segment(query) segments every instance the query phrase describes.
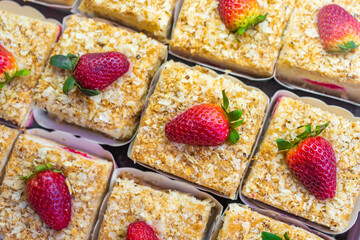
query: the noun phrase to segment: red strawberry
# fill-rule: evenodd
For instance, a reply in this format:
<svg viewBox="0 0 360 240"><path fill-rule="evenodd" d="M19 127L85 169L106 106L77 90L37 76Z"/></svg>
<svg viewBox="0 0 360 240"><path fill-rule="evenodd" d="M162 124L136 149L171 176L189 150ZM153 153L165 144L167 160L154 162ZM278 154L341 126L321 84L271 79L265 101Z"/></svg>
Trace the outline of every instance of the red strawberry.
<svg viewBox="0 0 360 240"><path fill-rule="evenodd" d="M265 20L267 14L261 15L260 7L257 0L219 0L218 8L221 19L226 26L230 31L235 32L237 36L243 34L245 30L252 27L261 22Z"/></svg>
<svg viewBox="0 0 360 240"><path fill-rule="evenodd" d="M343 8L335 4L331 4L324 7L320 10L318 17L318 27L321 40L326 51L332 53L345 53L350 51L356 48L360 45L360 24L354 16L353 16Z"/></svg>
<svg viewBox="0 0 360 240"><path fill-rule="evenodd" d="M289 149L286 156L286 161L291 171L300 182L319 200L323 200L335 197L336 191L336 160L335 153L330 143L325 139L318 135L328 126L330 122L326 123L327 124L317 126L314 131L311 131L311 127L309 124L301 127L305 127L305 131L301 134L297 136L297 141L289 142L283 139L278 139L277 142L279 150Z"/></svg>
<svg viewBox="0 0 360 240"><path fill-rule="evenodd" d="M91 96L100 94L100 90L102 90L115 81L129 70L130 64L125 55L118 52L106 52L104 53L94 53L84 54L79 58L72 54L68 54L67 56L59 55L52 56L50 60L50 64L63 69L71 70L75 73L65 81L63 88L64 93L68 94L75 84L84 94Z"/></svg>
<svg viewBox="0 0 360 240"><path fill-rule="evenodd" d="M135 222L130 224L127 230L127 236L126 240L159 240L154 231L149 225L142 221L138 222Z"/></svg>
<svg viewBox="0 0 360 240"><path fill-rule="evenodd" d="M179 115L165 126L165 134L170 141L186 144L208 146L217 146L229 139L230 143L235 144L239 141L239 135L235 128L239 126L244 120L239 120L242 114L242 110L236 110L229 113L227 111L229 105L229 101L224 90L223 92L223 107L213 104L207 103L196 105Z"/></svg>
<svg viewBox="0 0 360 240"><path fill-rule="evenodd" d="M17 71L17 64L14 57L11 52L8 51L4 46L0 44L0 79L4 79L4 81L1 81L0 86L0 90L5 84L5 83L9 82L14 78L20 76L27 75L31 72L25 69L23 70Z"/></svg>
<svg viewBox="0 0 360 240"><path fill-rule="evenodd" d="M50 164L46 164L46 166L41 165L36 168L36 172L22 178L22 179L27 180L27 185L26 192L28 201L45 223L50 227L56 230L60 230L67 227L71 219L71 199L68 187L65 181L66 179L58 170L52 170Z"/></svg>

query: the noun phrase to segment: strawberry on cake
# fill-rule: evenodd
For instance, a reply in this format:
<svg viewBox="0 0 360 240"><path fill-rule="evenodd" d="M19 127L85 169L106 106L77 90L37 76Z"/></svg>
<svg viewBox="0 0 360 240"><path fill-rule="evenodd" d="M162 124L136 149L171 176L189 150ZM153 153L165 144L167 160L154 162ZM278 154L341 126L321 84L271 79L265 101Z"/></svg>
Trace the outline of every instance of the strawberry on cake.
<svg viewBox="0 0 360 240"><path fill-rule="evenodd" d="M47 111L51 116L63 121L102 133L114 139L125 141L132 137L138 125L141 111L153 76L165 58L167 51L166 46L140 33L131 32L122 28L115 27L103 22L77 15L72 15L67 20L67 26L53 52L51 59L44 72L35 91L38 106Z"/></svg>
<svg viewBox="0 0 360 240"><path fill-rule="evenodd" d="M236 198L237 191L247 165L249 156L263 122L268 104L268 98L262 91L245 85L238 80L225 75L218 75L208 69L197 66L192 68L178 62L170 61L165 64L154 92L149 99L149 103L141 122L130 156L134 161L143 163L151 167L174 175L212 190L229 198Z"/></svg>
<svg viewBox="0 0 360 240"><path fill-rule="evenodd" d="M50 54L61 31L61 26L53 22L23 16L9 12L0 10L0 105L0 118L20 127L25 127L29 122L34 104L33 90L36 85Z"/></svg>
<svg viewBox="0 0 360 240"><path fill-rule="evenodd" d="M327 227L335 231L341 231L346 228L360 191L360 123L346 119L319 108L314 107L299 100L287 97L282 97L279 102L273 115L261 145L242 187L242 192L246 197L254 199Z"/></svg>
<svg viewBox="0 0 360 240"><path fill-rule="evenodd" d="M126 172L122 172L117 178L107 203L107 209L103 219L99 233L99 240L155 240L176 239L203 240L208 230L209 221L214 205L212 201L208 199L199 199L186 193L174 190L161 188L144 179L132 175Z"/></svg>
<svg viewBox="0 0 360 240"><path fill-rule="evenodd" d="M340 0L331 1L325 0L308 0L306 1L297 1L295 10L292 15L284 37L284 46L281 51L277 65L276 76L281 81L305 88L340 97L360 103L360 48L358 47L360 43L360 6L358 1Z"/></svg>
<svg viewBox="0 0 360 240"><path fill-rule="evenodd" d="M0 189L0 238L5 240L20 239L64 239L85 240L90 238L102 200L107 191L108 181L111 175L113 167L112 162L73 150L55 142L36 136L28 134L21 134L16 141L6 168L4 179Z"/></svg>
<svg viewBox="0 0 360 240"><path fill-rule="evenodd" d="M289 19L297 0L274 0L270 1L246 0L184 0L180 14L172 34L172 38L170 42L170 51L179 55L239 73L246 74L253 77L267 78L272 76L274 72L274 67L278 57L282 44L282 38Z"/></svg>

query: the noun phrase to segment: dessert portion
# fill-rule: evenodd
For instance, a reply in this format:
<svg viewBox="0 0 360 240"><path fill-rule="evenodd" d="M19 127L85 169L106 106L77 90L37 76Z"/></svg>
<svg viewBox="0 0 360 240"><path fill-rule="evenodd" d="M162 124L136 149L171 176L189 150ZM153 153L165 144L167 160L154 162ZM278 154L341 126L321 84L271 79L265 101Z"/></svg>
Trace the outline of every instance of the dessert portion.
<svg viewBox="0 0 360 240"><path fill-rule="evenodd" d="M108 181L113 167L113 163L72 149L51 141L32 135L24 134L19 136L10 157L0 192L0 222L5 223L0 225L0 236L4 239L89 239L99 208L107 189ZM64 181L71 198L71 221L67 222L68 216L66 212L69 208L69 202L57 201L51 202L53 194L58 199L68 200L65 190ZM52 213L58 217L52 218L49 214L49 209L53 209ZM55 221L55 225L50 224L49 219ZM20 177L27 176L27 180ZM44 174L52 174L50 175L40 176ZM51 175L56 173L57 176Z"/></svg>
<svg viewBox="0 0 360 240"><path fill-rule="evenodd" d="M202 240L206 232L206 227L211 214L211 210L214 205L210 200L201 200L187 194L173 190L161 189L155 186L150 185L142 180L126 173L121 173L117 179L107 204L107 209L103 219L99 235L99 239L173 239L194 239ZM137 235L141 238L130 238Z"/></svg>
<svg viewBox="0 0 360 240"><path fill-rule="evenodd" d="M79 11L92 15L112 20L140 31L144 31L154 37L164 42L169 37L176 0L150 0L144 1L136 0L132 1L122 0L118 1L112 0L103 0L99 1L93 0L82 0L79 7Z"/></svg>
<svg viewBox="0 0 360 240"><path fill-rule="evenodd" d="M6 164L9 158L10 153L13 145L19 133L17 130L9 128L3 125L0 125L0 183L3 176Z"/></svg>
<svg viewBox="0 0 360 240"><path fill-rule="evenodd" d="M43 2L47 4L61 5L62 7L60 8L63 8L65 6L71 8L75 2L75 0L36 0L42 2Z"/></svg>
<svg viewBox="0 0 360 240"><path fill-rule="evenodd" d="M218 75L207 69L197 66L192 68L180 63L170 61L165 64L154 92L149 99L148 106L143 117L132 149L129 155L134 161L146 164L153 168L169 173L189 181L213 190L230 198L236 198L237 190L247 164L247 159L250 154L265 116L269 98L259 90L245 86L239 81L224 75ZM199 131L190 132L189 128L175 132L175 135L183 134L182 139L190 140L197 138L200 142L187 142L179 143L172 139L166 126L183 113L197 105L216 105L218 109L223 101L223 91L224 89L229 100L225 108L229 112L235 112L238 118L238 110L243 110L240 125L230 123L237 132L238 139L235 134L236 145L226 141L226 137L211 146L205 146L202 142L210 142L211 131L223 135L222 127L217 128L215 124L211 124L203 134ZM205 115L213 117L205 107L203 114L198 115L198 119L193 115L183 119L185 125L192 120L198 125L206 123ZM218 122L224 123L223 119L213 118ZM170 131L176 129L170 126ZM232 135L227 131L228 136ZM199 134L195 136L194 132Z"/></svg>
<svg viewBox="0 0 360 240"><path fill-rule="evenodd" d="M360 54L360 49L357 47L360 43L360 18L357 14L360 10L360 6L355 1L339 0L331 2L324 0L317 1L313 0L309 1L298 1L295 9L292 15L284 37L284 46L281 51L277 65L276 74L278 79L294 85L337 96L354 101L360 102L360 71L360 62L359 58Z"/></svg>
<svg viewBox="0 0 360 240"><path fill-rule="evenodd" d="M323 239L303 229L282 222L256 212L245 206L233 203L229 205L224 217L222 228L221 228L217 237L217 240L229 240L234 239L238 240L247 239L287 239L283 237L285 234L289 237L288 239L306 240L310 239L315 240L320 240ZM281 238L267 238L266 234L267 235L271 235L273 234Z"/></svg>
<svg viewBox="0 0 360 240"><path fill-rule="evenodd" d="M139 33L135 33L84 17L72 14L67 21L67 26L52 54L51 61L47 66L40 80L36 90L37 105L47 111L52 115L63 121L103 133L115 139L127 140L132 137L138 125L140 113L144 103L152 77L166 57L166 46ZM102 69L100 75L95 69ZM125 69L125 62L129 64ZM124 70L119 72L119 67Z"/></svg>
<svg viewBox="0 0 360 240"><path fill-rule="evenodd" d="M256 1L252 0L242 1L228 1L232 3L228 3L226 1L210 0L204 1L200 0L185 0L183 4L182 9L172 34L172 38L170 43L171 51L185 57L226 69L256 77L271 77L274 72L274 67L282 45L282 37L288 21L295 5L295 0Z"/></svg>
<svg viewBox="0 0 360 240"><path fill-rule="evenodd" d="M346 228L360 191L359 185L360 127L360 123L348 120L342 117L312 106L301 101L286 97L282 97L279 101L259 150L255 157L247 178L241 191L245 196L259 201L327 227L335 231L340 231ZM279 139L298 146L286 153L279 145ZM314 130L318 136L312 136ZM307 139L299 141L299 138Z"/></svg>
<svg viewBox="0 0 360 240"><path fill-rule="evenodd" d="M44 68L44 65L50 54L61 31L61 26L55 23L19 15L9 12L0 10L0 32L1 30L0 40L0 118L22 127L26 126L30 118L33 105L34 105L32 90L36 85L41 74Z"/></svg>

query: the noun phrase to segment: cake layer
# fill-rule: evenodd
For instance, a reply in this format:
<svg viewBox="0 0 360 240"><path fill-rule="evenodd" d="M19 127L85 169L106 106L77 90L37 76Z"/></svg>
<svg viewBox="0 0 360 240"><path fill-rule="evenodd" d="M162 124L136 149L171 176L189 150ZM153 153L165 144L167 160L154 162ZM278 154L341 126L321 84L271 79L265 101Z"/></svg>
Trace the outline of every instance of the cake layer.
<svg viewBox="0 0 360 240"><path fill-rule="evenodd" d="M16 142L8 163L0 192L0 226L0 236L6 240L17 239L88 239L91 234L93 225L95 220L101 203L107 189L108 180L112 171L113 166L112 162L100 159L83 153L79 154L75 151L57 143L42 138L26 134L20 135ZM18 177L27 175L34 171L36 166L45 164L50 163L55 169L62 170L70 186L71 199L72 205L71 222L66 228L59 231L52 229L45 224L29 204L26 199L26 182Z"/></svg>
<svg viewBox="0 0 360 240"><path fill-rule="evenodd" d="M175 7L176 0L149 0L145 1L139 0L130 1L126 0L82 0L79 9L81 12L113 20L125 25L136 29L140 31L144 31L160 40L165 41L170 32L174 7Z"/></svg>
<svg viewBox="0 0 360 240"><path fill-rule="evenodd" d="M217 75L213 72L201 67L191 68L181 63L170 61L164 66L154 92L149 99L149 103L141 122L140 126L130 157L135 161L146 164L156 169L172 174L221 193L231 198L235 198L237 190L247 164L247 159L250 154L265 116L268 100L267 96L259 90L248 87L236 80L225 75ZM166 123L194 105L205 103L222 104L222 92L224 88L230 101L230 111L240 108L243 112L244 123L237 129L240 135L240 141L234 146L227 142L219 146L210 147L181 144L171 142L166 138L164 130Z"/></svg>
<svg viewBox="0 0 360 240"><path fill-rule="evenodd" d="M303 229L285 223L271 218L267 216L258 213L245 206L239 205L234 203L229 205L224 217L222 229L221 227L217 240L234 240L257 239L261 239L261 232L268 232L280 236L282 239L284 235L287 232L290 239L305 240L320 240L323 239Z"/></svg>
<svg viewBox="0 0 360 240"><path fill-rule="evenodd" d="M207 63L224 68L258 77L272 77L275 64L282 46L282 36L295 4L296 0L288 0L258 1L261 7L261 12L268 15L265 21L259 24L254 28L246 30L244 34L239 37L239 41L236 40L235 34L229 31L221 20L218 10L218 0L184 0L181 12L172 35L172 39L170 43L171 49L175 53Z"/></svg>
<svg viewBox="0 0 360 240"><path fill-rule="evenodd" d="M28 76L17 77L0 89L0 117L17 125L24 127L28 122L33 105L33 95L32 90L36 85L41 74L44 68L44 65L53 47L60 32L61 27L55 23L19 15L5 11L0 10L0 44L4 46L7 50L13 54L17 63L19 69L27 69L31 72ZM3 77L0 82L4 82L6 77Z"/></svg>
<svg viewBox="0 0 360 240"><path fill-rule="evenodd" d="M286 97L282 97L278 105L267 130L263 141L252 165L248 176L243 187L242 192L245 196L255 199L273 206L285 211L302 217L319 224L326 226L335 231L340 231L347 226L356 201L360 192L360 123L351 121L331 113L304 103L301 101ZM285 159L287 153L278 150L276 140L280 138L290 140L295 139L296 135L300 133L302 129L298 129L299 132L293 131L300 126L310 123L313 127L330 121L330 125L320 135L328 140L335 151L337 163L337 178L336 195L334 199L318 200L298 181L290 171Z"/></svg>
<svg viewBox="0 0 360 240"><path fill-rule="evenodd" d="M346 54L334 54L326 52L323 46L319 35L317 23L319 10L323 7L329 4L336 4L344 8L351 14L360 20L359 11L360 13L360 6L357 1L349 0L311 0L307 1L297 1L295 10L292 15L284 37L284 46L281 51L277 65L276 74L279 79L295 85L338 96L355 101L360 102L360 48Z"/></svg>
<svg viewBox="0 0 360 240"><path fill-rule="evenodd" d="M67 77L71 75L70 71L62 70L48 64L39 82L36 98L38 106L57 116L60 120L103 133L115 139L127 140L132 137L138 125L140 113L144 103L152 77L166 56L166 46L141 34L135 33L119 28L111 26L107 23L96 21L92 19L72 14L66 22L67 27L51 55L59 54L66 55L70 53L82 55L87 53L117 51L125 54L130 63L130 70L103 90L100 95L89 97L80 92L75 86L69 95L63 94L63 85Z"/></svg>
<svg viewBox="0 0 360 240"><path fill-rule="evenodd" d="M128 178L126 175L118 178L107 203L107 209L100 230L99 239L125 240L128 226L133 222L144 221L152 227L157 235L162 239L184 239L202 240L204 236L213 205L215 205L209 200L200 200L187 194L172 190L159 189L153 186L146 185L139 179Z"/></svg>

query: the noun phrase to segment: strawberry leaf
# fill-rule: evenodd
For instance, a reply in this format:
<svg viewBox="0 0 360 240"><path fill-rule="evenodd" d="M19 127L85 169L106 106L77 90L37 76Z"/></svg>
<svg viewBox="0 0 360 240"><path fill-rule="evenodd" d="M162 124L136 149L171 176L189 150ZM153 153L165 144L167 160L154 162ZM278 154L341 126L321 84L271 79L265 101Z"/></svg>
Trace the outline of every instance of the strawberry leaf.
<svg viewBox="0 0 360 240"><path fill-rule="evenodd" d="M62 170L60 170L52 169L52 167L50 163L45 163L47 164L43 165L36 166L35 171L34 173L29 174L25 176L19 176L21 180L28 180L32 178L33 176L39 172L45 171L48 170L58 173L62 173Z"/></svg>
<svg viewBox="0 0 360 240"><path fill-rule="evenodd" d="M290 149L293 147L293 146L294 145L289 142L283 139L277 139L276 141L278 148L280 151Z"/></svg>
<svg viewBox="0 0 360 240"><path fill-rule="evenodd" d="M8 73L6 72L4 72L6 80L5 83L7 83L11 81L12 79Z"/></svg>
<svg viewBox="0 0 360 240"><path fill-rule="evenodd" d="M290 236L289 238L288 233L287 231L284 235L285 240L290 240Z"/></svg>
<svg viewBox="0 0 360 240"><path fill-rule="evenodd" d="M71 76L67 78L63 86L63 94L64 92L67 96L68 95L70 91L74 86L75 80L73 76Z"/></svg>
<svg viewBox="0 0 360 240"><path fill-rule="evenodd" d="M312 133L313 136L316 136L322 133L325 129L330 123L330 121L328 121L328 122L322 125L318 125L316 126L314 131Z"/></svg>
<svg viewBox="0 0 360 240"><path fill-rule="evenodd" d="M79 89L82 93L88 96L95 96L100 94L101 92L97 89L91 90L93 89L88 89L82 88L75 80L75 84Z"/></svg>
<svg viewBox="0 0 360 240"><path fill-rule="evenodd" d="M298 128L298 129L304 127L305 129L306 130L302 133L298 135L297 134L297 138L303 139L307 137L308 137L311 132L311 125L303 125L299 127Z"/></svg>
<svg viewBox="0 0 360 240"><path fill-rule="evenodd" d="M346 42L345 47L346 47L350 49L354 49L358 47L358 45L355 45L357 44L353 41L351 41L347 43Z"/></svg>
<svg viewBox="0 0 360 240"><path fill-rule="evenodd" d="M257 21L256 21L255 25L264 21L266 18L268 14L267 12L265 15L260 15L257 17Z"/></svg>
<svg viewBox="0 0 360 240"><path fill-rule="evenodd" d="M77 56L73 54L67 54L67 57L71 58L69 59L77 58Z"/></svg>
<svg viewBox="0 0 360 240"><path fill-rule="evenodd" d="M23 69L18 71L14 74L13 78L21 76L29 75L30 73L31 72L27 69Z"/></svg>
<svg viewBox="0 0 360 240"><path fill-rule="evenodd" d="M82 93L88 96L95 96L100 94L101 92L97 89L94 90L90 89L79 88Z"/></svg>
<svg viewBox="0 0 360 240"><path fill-rule="evenodd" d="M233 145L237 143L239 141L240 137L238 132L234 129L230 129L230 133L228 137L229 142Z"/></svg>
<svg viewBox="0 0 360 240"><path fill-rule="evenodd" d="M282 240L282 238L274 234L267 232L262 232L261 236L262 240Z"/></svg>
<svg viewBox="0 0 360 240"><path fill-rule="evenodd" d="M231 123L231 128L235 129L236 128L240 126L244 121L242 118L241 120L240 120L236 122Z"/></svg>
<svg viewBox="0 0 360 240"><path fill-rule="evenodd" d="M72 54L68 54L67 57L69 57L72 65L72 70L74 71L76 67L79 60L79 57L75 56L77 55Z"/></svg>
<svg viewBox="0 0 360 240"><path fill-rule="evenodd" d="M229 118L230 122L236 121L240 119L242 115L242 111L240 110L234 110L227 114L228 118Z"/></svg>
<svg viewBox="0 0 360 240"><path fill-rule="evenodd" d="M53 66L63 69L69 70L73 70L73 66L72 64L71 57L66 56L62 55L55 55L50 58L50 64Z"/></svg>
<svg viewBox="0 0 360 240"><path fill-rule="evenodd" d="M43 165L40 165L36 167L36 172L44 171L48 169L47 166Z"/></svg>
<svg viewBox="0 0 360 240"><path fill-rule="evenodd" d="M223 99L223 103L222 107L227 114L227 110L229 106L229 100L227 96L226 95L225 90L223 90L222 93Z"/></svg>

